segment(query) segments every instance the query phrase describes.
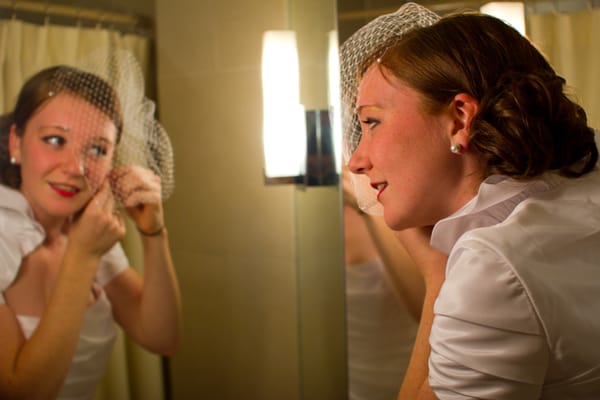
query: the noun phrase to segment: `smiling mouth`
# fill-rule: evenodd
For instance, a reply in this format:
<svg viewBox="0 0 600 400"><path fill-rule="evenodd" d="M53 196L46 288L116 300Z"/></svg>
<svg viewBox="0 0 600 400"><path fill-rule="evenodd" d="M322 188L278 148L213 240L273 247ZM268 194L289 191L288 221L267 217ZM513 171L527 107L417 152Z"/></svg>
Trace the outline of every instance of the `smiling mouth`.
<svg viewBox="0 0 600 400"><path fill-rule="evenodd" d="M380 198L380 197L383 192L387 187L388 186L387 183L383 182L379 183L371 183L371 185L376 191L377 189L377 195L376 197L379 202Z"/></svg>
<svg viewBox="0 0 600 400"><path fill-rule="evenodd" d="M80 189L74 186L61 184L51 184L51 187L60 195L64 197L72 197L76 195L80 192Z"/></svg>

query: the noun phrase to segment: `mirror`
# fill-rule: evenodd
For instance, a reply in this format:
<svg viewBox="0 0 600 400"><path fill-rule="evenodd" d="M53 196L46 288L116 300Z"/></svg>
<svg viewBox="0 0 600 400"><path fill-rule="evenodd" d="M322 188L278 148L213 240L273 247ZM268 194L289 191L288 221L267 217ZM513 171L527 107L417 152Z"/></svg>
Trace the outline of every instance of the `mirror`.
<svg viewBox="0 0 600 400"><path fill-rule="evenodd" d="M151 2L153 27L150 46L143 48L150 59L159 119L169 134L175 155L175 190L164 206L171 249L181 288L184 318L182 342L176 355L161 365L160 361L122 339L113 353L116 365L107 372L108 387L100 389L97 400L125 398L149 400L176 399L326 399L346 397L346 377L341 217L339 187L331 186L264 185L261 140L261 39L264 31L272 29L298 29L302 57L302 100L307 109L327 109L326 86L327 33L335 28L335 5L333 1L267 0L262 2L159 0ZM132 42L132 38L104 20L109 10L120 9L112 0L95 0L82 6L96 8L96 23L102 42L114 43L117 39ZM74 16L68 30L77 32L77 7L70 0L61 0ZM37 28L44 30L44 12L57 6L39 2ZM134 4L148 6L149 1L124 2L120 14L137 13ZM54 46L76 54L75 48L64 46L65 41L52 37ZM37 46L26 46L26 55L33 59L40 57ZM19 0L0 2L7 7L24 5ZM21 41L11 41L19 55ZM139 352L144 356L130 357Z"/></svg>

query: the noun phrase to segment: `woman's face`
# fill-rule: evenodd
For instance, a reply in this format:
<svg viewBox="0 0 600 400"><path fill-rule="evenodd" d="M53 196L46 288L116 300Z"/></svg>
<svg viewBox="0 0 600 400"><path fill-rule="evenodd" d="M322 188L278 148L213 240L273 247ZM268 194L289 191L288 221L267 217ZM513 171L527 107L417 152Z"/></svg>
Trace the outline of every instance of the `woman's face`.
<svg viewBox="0 0 600 400"><path fill-rule="evenodd" d="M474 194L472 185L467 188L463 181L464 171L462 156L450 152L452 133L456 131L456 122L450 106L436 115L431 115L423 111L420 94L388 73L384 76L380 67L376 63L366 71L359 87L356 106L362 129L362 139L349 161L349 169L356 174L366 174L373 190L377 191L378 201L383 205L385 222L393 229L399 230L411 227L432 225L455 211L467 202Z"/></svg>
<svg viewBox="0 0 600 400"><path fill-rule="evenodd" d="M38 109L29 120L22 135L18 137L13 129L11 133L11 155L17 159L21 166L22 183L20 189L31 205L37 218L60 218L67 217L80 210L90 199L106 176L110 168L116 142L116 128L110 119L96 107L79 97L65 93L60 93L49 100Z"/></svg>

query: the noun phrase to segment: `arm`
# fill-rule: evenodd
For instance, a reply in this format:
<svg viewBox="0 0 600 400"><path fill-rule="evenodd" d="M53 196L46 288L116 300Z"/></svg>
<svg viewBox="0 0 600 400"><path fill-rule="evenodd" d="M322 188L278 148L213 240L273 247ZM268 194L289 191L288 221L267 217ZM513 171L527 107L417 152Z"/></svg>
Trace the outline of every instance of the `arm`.
<svg viewBox="0 0 600 400"><path fill-rule="evenodd" d="M420 319L424 296L424 284L421 272L396 235L385 223L382 217L368 214L359 209L349 178L349 172L345 171L343 177L344 211L346 242L353 248L346 247L347 257L349 252L358 249L360 253L373 252L379 256L397 294L407 307L408 311L416 321Z"/></svg>
<svg viewBox="0 0 600 400"><path fill-rule="evenodd" d="M454 248L446 271L443 267L446 263L444 255L424 247L424 258L417 259L424 272L427 288L426 302L418 339L398 399L435 399L432 387L440 397L463 398L467 399L491 396L495 398L539 398L549 360L549 350L542 327L528 292L504 255L489 247L483 240L464 240ZM405 239L410 240L414 232L403 232ZM435 301L436 314L434 320L433 307Z"/></svg>
<svg viewBox="0 0 600 400"><path fill-rule="evenodd" d="M164 224L164 216L160 193L160 183L157 177L149 171L138 167L125 167L113 171L114 185L122 196L121 200L128 213L140 231L158 234L148 235L140 234L143 251L143 277L130 268L113 279L105 288L113 306L116 320L136 342L151 351L166 355L172 355L177 348L181 329L181 312L179 288L170 252L167 231Z"/></svg>
<svg viewBox="0 0 600 400"><path fill-rule="evenodd" d="M363 219L369 231L371 237L396 290L403 301L406 305L410 313L416 321L420 321L425 293L423 277L414 261L396 235L385 223L381 217L365 214L363 212Z"/></svg>
<svg viewBox="0 0 600 400"><path fill-rule="evenodd" d="M433 307L438 295L444 279L447 256L432 248L429 244L430 230L426 228L413 228L401 232L397 234L409 253L421 270L424 278L426 291L420 323L408 368L397 400L430 400L437 399L429 387L428 378L429 373L428 362L431 349L429 342L429 338L433 321Z"/></svg>
<svg viewBox="0 0 600 400"><path fill-rule="evenodd" d="M124 234L122 220L114 216L110 207L110 192L106 184L85 209L82 214L69 228L68 241L64 250L64 239L49 236L44 243L22 261L21 272L48 269L49 258L62 257L62 261L57 264L58 274L36 330L29 339L25 339L12 307L14 303L23 304L23 298L31 295L32 290L40 291L40 287L32 287L37 280L19 276L4 293L7 303L0 305L0 323L2 334L0 346L0 399L47 399L56 397L68 372L79 338L81 326L90 295L91 284L101 255Z"/></svg>
<svg viewBox="0 0 600 400"><path fill-rule="evenodd" d="M86 304L89 297L92 278L94 274L88 272L94 270L97 261L86 259L75 255L66 257L50 303L41 318L38 326L30 339L25 340L16 317L8 305L0 305L0 325L2 329L2 343L0 347L2 358L0 369L0 399L41 399L54 398L60 389L69 369L77 345Z"/></svg>

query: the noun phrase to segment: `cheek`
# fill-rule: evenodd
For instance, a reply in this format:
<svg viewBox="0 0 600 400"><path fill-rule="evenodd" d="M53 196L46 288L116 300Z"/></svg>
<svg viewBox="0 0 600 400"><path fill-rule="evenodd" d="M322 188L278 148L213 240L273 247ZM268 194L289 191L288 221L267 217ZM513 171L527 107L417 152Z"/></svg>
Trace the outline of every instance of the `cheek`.
<svg viewBox="0 0 600 400"><path fill-rule="evenodd" d="M52 155L38 149L34 147L30 147L26 152L22 152L21 161L20 168L21 166L21 175L26 174L30 172L37 172L42 173L46 171L51 169L59 163L59 160L56 160Z"/></svg>
<svg viewBox="0 0 600 400"><path fill-rule="evenodd" d="M372 139L370 156L372 162L375 167L385 173L388 179L400 171L405 166L404 164L411 161L407 159L411 151L411 146L409 142L397 132L393 131L387 131L380 135L376 134Z"/></svg>
<svg viewBox="0 0 600 400"><path fill-rule="evenodd" d="M89 183L93 188L99 187L102 182L105 178L110 170L111 164L109 160L101 159L103 160L87 161L85 164L85 176Z"/></svg>

